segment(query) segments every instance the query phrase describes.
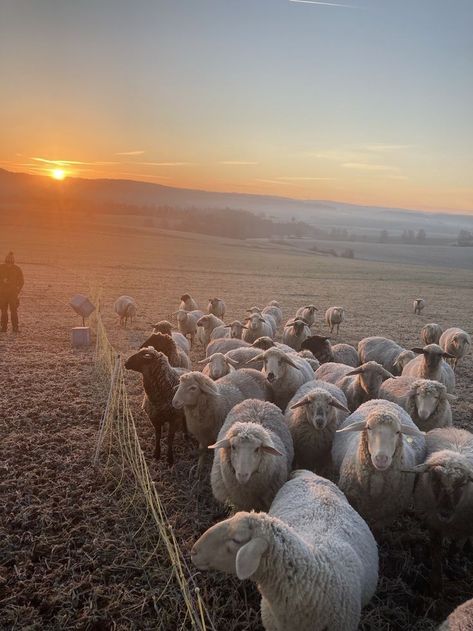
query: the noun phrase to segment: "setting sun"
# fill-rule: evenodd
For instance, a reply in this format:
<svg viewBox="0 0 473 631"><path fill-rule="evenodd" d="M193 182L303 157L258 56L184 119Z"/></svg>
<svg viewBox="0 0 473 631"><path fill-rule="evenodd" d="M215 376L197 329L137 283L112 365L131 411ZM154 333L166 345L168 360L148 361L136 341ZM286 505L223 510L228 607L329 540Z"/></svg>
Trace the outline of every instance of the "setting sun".
<svg viewBox="0 0 473 631"><path fill-rule="evenodd" d="M62 180L66 177L66 173L64 169L58 168L56 168L51 171L51 177L54 179L58 180Z"/></svg>

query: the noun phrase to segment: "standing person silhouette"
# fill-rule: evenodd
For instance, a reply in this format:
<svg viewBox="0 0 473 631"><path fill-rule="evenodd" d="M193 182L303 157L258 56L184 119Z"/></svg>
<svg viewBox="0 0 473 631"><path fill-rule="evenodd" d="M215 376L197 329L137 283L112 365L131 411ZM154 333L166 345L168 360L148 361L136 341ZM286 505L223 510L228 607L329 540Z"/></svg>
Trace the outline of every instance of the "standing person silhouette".
<svg viewBox="0 0 473 631"><path fill-rule="evenodd" d="M18 317L19 295L24 283L23 273L20 267L16 265L13 252L9 252L5 259L5 263L0 265L0 303L1 317L0 328L1 332L6 332L8 323L8 309L10 310L10 314L13 332L18 332Z"/></svg>

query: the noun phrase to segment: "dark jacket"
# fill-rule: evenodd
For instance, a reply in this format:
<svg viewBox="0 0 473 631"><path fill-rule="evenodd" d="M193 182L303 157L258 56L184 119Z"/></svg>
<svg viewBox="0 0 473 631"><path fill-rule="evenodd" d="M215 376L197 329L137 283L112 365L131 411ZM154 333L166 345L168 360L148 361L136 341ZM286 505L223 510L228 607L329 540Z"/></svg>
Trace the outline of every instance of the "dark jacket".
<svg viewBox="0 0 473 631"><path fill-rule="evenodd" d="M15 294L16 296L20 292L23 286L24 282L23 274L21 268L14 264L5 264L0 264L0 294L7 295Z"/></svg>

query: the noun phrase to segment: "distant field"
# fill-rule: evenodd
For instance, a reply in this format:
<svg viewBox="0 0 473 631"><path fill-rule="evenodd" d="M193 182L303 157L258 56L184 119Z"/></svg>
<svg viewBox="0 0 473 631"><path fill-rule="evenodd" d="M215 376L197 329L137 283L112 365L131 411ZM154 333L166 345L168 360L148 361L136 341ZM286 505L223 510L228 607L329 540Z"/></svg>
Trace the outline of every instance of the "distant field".
<svg viewBox="0 0 473 631"><path fill-rule="evenodd" d="M161 629L186 628L179 605L166 595L164 575L152 550L142 550L133 536L143 522L114 490L114 484L89 465L105 400L94 385L92 351L72 351L69 344L70 328L79 322L66 303L77 292L89 293L90 283L103 286L103 317L113 344L126 356L144 340L152 320L171 319L181 293L189 290L203 307L209 295L225 297L229 319L243 317L247 307L278 298L288 319L297 307L312 301L321 309L315 330L327 331L319 321L326 307L337 303L347 308L347 320L340 330L340 341L356 344L363 336L383 334L407 346L418 345L421 326L430 321L472 329L473 318L471 295L473 271L465 265L458 269L409 265L314 256L281 249L269 250L226 239L183 235L110 233L104 226L88 230L62 225L61 229L0 225L0 255L13 248L27 281L21 299L21 334L0 336L0 361L5 381L0 391L0 462L6 515L10 515L0 547L0 629ZM445 596L436 600L427 595L428 557L426 533L409 517L398 522L381 544L381 576L377 595L363 613L362 631L433 631L451 609L471 596L472 555L464 554L448 563ZM222 513L208 491L197 498L187 475L195 460L195 448L177 436L177 462L173 470L152 461L152 430L141 409L142 384L135 374L128 374L127 385L145 455L164 502L178 540L187 558L194 540ZM258 595L254 586L221 575L195 574L218 631L260 631ZM453 404L455 424L473 430L473 360L471 356L458 369L458 400ZM118 328L112 302L121 294L133 294L139 305L138 319L130 331ZM410 302L419 295L428 302L423 316L414 316ZM405 530L419 537L416 544L401 540ZM191 355L194 362L201 358L204 350L196 348ZM145 560L149 582L141 568ZM320 247L337 247L324 241Z"/></svg>

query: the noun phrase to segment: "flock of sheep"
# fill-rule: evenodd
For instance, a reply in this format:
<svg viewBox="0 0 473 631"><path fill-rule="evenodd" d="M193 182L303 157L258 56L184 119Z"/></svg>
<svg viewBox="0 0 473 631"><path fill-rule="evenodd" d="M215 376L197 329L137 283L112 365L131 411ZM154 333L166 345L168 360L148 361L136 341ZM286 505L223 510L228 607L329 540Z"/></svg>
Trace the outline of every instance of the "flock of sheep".
<svg viewBox="0 0 473 631"><path fill-rule="evenodd" d="M283 327L282 342L274 341L284 315L277 301L249 308L245 319L224 324L225 302L213 297L205 314L189 294L184 294L176 312L177 332L168 321L159 321L141 348L127 359L125 368L142 373L145 396L143 405L156 432L155 457L160 458L161 427L168 425L167 462L173 464L173 438L178 429L188 432L199 442L197 473L202 479L208 454L213 453L210 483L215 500L232 508L233 516L209 528L192 547L192 561L201 570L216 569L255 581L261 594L261 617L266 631L347 631L358 628L361 610L375 594L378 578L378 551L375 536L412 506L430 534L432 553L431 589L437 593L442 587L442 541L445 536L462 544L473 535L473 433L453 427L450 403L455 397L455 367L472 346L469 334L456 327L443 331L438 324L428 324L420 331L423 345L409 350L384 337L362 338L357 349L347 344L331 344L330 337L311 334L317 308L313 305L302 306ZM123 325L137 313L134 299L123 295L114 305ZM331 333L344 322L344 308L331 306L324 316ZM188 352L195 343L206 349L201 371L193 371ZM470 600L444 623L441 629L455 628L449 622L471 616ZM414 300L414 313L420 313L424 307L423 299Z"/></svg>

